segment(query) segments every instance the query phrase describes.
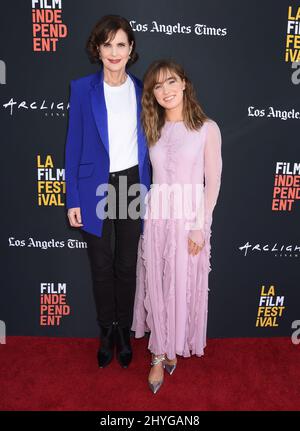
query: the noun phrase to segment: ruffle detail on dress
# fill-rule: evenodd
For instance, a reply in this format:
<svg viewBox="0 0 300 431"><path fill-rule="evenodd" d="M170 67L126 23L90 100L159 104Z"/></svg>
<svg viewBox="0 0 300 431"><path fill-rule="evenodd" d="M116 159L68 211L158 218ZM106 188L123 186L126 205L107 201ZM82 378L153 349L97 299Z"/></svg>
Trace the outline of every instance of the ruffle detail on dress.
<svg viewBox="0 0 300 431"><path fill-rule="evenodd" d="M175 230L174 220L166 220L165 226L166 241L162 250L158 248L161 240L161 226L157 223L153 223L151 227L151 232L147 232L148 243L142 254L143 263L147 269L146 274L145 283L146 287L145 292L144 307L146 311L146 323L147 327L152 328L149 339L148 349L155 354L161 354L166 353L170 358L174 358L174 345L171 344L172 339L171 334L175 332L175 328L171 328L170 324L175 323L175 259L176 253ZM155 261L155 270L150 260ZM161 261L156 260L162 255ZM155 310L152 304L156 304Z"/></svg>
<svg viewBox="0 0 300 431"><path fill-rule="evenodd" d="M166 332L166 353L168 358L174 359L176 350L176 346L174 344L174 338L170 335L176 333L175 323L176 321L175 289L176 277L176 239L175 241L176 235L174 204L174 197L169 193L169 218L166 222L166 241L163 253L163 291L166 308L166 318L165 322ZM180 139L175 133L177 123L170 123L167 127L167 134L164 143L166 150L166 157L165 168L167 172L169 184L172 186L175 182L176 167L178 162L176 155L176 149Z"/></svg>
<svg viewBox="0 0 300 431"><path fill-rule="evenodd" d="M169 180L169 184L174 184L174 176L176 172L176 166L177 162L176 155L176 151L177 143L181 140L174 132L176 128L177 123L173 123L166 123L164 127L165 127L165 134L166 135L162 134L162 142L166 149L166 161L164 166L168 174Z"/></svg>
<svg viewBox="0 0 300 431"><path fill-rule="evenodd" d="M144 303L146 292L146 282L145 284L146 276L146 266L145 261L144 242L144 238L145 237L141 236L139 241L138 248L137 266L136 275L136 292L134 306L134 310L133 321L131 329L135 332L135 337L140 338L144 336L146 332L150 332L150 330L146 323L146 318L147 312Z"/></svg>
<svg viewBox="0 0 300 431"><path fill-rule="evenodd" d="M148 227L147 236L148 241L146 243L142 253L142 259L146 269L144 307L146 311L146 326L151 329L148 346L149 350L155 354L164 354L167 341L167 334L168 332L166 324L167 320L167 309L166 298L164 290L165 285L161 276L163 269L163 265L161 260L158 260L163 251L159 249L160 239L160 228L158 223L154 223ZM150 263L155 261L155 265ZM157 304L154 309L153 304Z"/></svg>
<svg viewBox="0 0 300 431"><path fill-rule="evenodd" d="M165 168L169 175L169 184L172 184L173 182L173 178L176 171L176 161L175 157L174 150L172 147L172 145L167 145L167 160L165 166Z"/></svg>
<svg viewBox="0 0 300 431"><path fill-rule="evenodd" d="M169 359L174 359L174 350L175 346L171 343L172 339L171 334L174 334L176 329L175 326L175 279L176 275L175 271L176 267L175 261L176 255L175 226L175 222L174 219L169 219L166 224L166 235L167 241L166 241L163 253L163 293L165 308L166 353ZM174 328L170 327L173 322Z"/></svg>
<svg viewBox="0 0 300 431"><path fill-rule="evenodd" d="M208 296L208 282L209 264L207 258L207 250L205 250L206 245L200 253L199 258L190 255L188 259L187 272L186 300L187 310L187 315L185 331L185 343L183 352L176 352L185 357L189 357L192 355L203 356L206 343L206 329L203 330L202 326L208 324L202 319L207 318ZM192 288L192 286L196 286L196 288Z"/></svg>
<svg viewBox="0 0 300 431"><path fill-rule="evenodd" d="M174 207L174 201L173 196L169 194L168 197L169 218L165 222L165 235L166 241L164 247L162 256L163 258L163 270L162 285L165 308L164 313L165 319L163 324L165 329L165 352L169 358L174 359L175 345L172 344L172 333L174 334L176 330L175 325L176 318L175 313L175 301L176 265L175 261L176 257L176 233ZM164 166L167 173L168 184L172 186L175 182L176 167L178 162L176 155L176 148L180 138L174 133L176 129L177 123L168 123L165 125L166 131L165 138L163 138L163 144L166 150L166 160Z"/></svg>
<svg viewBox="0 0 300 431"><path fill-rule="evenodd" d="M211 228L211 224L209 224L205 223L204 228L205 240L205 244L203 250L202 248L203 255L204 253L205 258L202 259L202 265L201 267L203 271L208 271L209 274L212 269L211 266L211 235L212 233Z"/></svg>
<svg viewBox="0 0 300 431"><path fill-rule="evenodd" d="M191 311L193 298L192 297L192 292L191 285L195 269L191 258L190 255L188 259L187 274L187 286L186 295L187 315L185 331L185 341L184 350L181 354L185 357L189 357L191 356L190 351L192 348L191 331L192 315Z"/></svg>

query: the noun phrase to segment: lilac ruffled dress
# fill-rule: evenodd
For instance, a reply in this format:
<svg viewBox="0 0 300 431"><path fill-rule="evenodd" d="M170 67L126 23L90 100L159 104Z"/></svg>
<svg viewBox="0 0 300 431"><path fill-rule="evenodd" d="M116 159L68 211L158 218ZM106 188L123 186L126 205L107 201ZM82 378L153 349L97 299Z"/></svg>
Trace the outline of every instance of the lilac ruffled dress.
<svg viewBox="0 0 300 431"><path fill-rule="evenodd" d="M135 333L136 338L142 337L150 330L149 346L151 352L157 355L166 353L169 359L175 358L176 354L188 357L192 354L199 356L203 355L206 341L208 298L208 277L211 270L210 261L210 245L212 214L219 192L222 168L221 149L221 132L216 122L210 119L205 121L199 131L189 131L182 122L166 122L161 133L161 137L155 145L150 147L150 157L153 169L153 181L154 187L148 194L147 212L144 224L144 231L139 243L137 269L137 282L132 329ZM172 187L174 184L183 186L189 184L195 189L196 185L202 185L202 204L203 212L201 228L194 229L191 219L182 210L182 217L178 218L178 199L164 198L163 206L161 195L154 192L156 186ZM188 252L188 237L200 244L205 239L205 245L198 255L192 257ZM194 215L199 213L195 194L191 194L188 205ZM169 217L164 216L166 208L169 212ZM158 211L152 210L159 207Z"/></svg>

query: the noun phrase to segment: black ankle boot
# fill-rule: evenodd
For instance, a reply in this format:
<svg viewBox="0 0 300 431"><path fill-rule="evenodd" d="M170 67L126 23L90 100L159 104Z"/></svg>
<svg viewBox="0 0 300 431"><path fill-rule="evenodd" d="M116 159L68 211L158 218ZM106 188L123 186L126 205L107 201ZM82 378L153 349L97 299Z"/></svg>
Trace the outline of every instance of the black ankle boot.
<svg viewBox="0 0 300 431"><path fill-rule="evenodd" d="M100 339L101 343L97 355L99 367L102 368L106 367L112 361L114 348L115 344L115 325L113 324L108 327L103 327L105 326L100 325Z"/></svg>
<svg viewBox="0 0 300 431"><path fill-rule="evenodd" d="M116 327L116 349L117 359L120 364L123 368L127 368L129 365L132 359L132 348L130 342L130 330L127 326L123 328L118 325Z"/></svg>

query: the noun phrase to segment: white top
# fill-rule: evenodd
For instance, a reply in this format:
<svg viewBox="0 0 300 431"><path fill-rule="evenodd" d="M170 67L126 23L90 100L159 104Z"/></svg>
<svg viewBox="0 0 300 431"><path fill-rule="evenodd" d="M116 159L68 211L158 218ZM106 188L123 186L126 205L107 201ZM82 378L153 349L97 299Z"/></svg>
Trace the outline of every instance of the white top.
<svg viewBox="0 0 300 431"><path fill-rule="evenodd" d="M111 86L104 82L104 92L106 104L108 120L109 153L110 159L110 172L115 172L130 168L138 164L137 124L137 109L135 88L132 79L127 75L126 82L119 86Z"/></svg>

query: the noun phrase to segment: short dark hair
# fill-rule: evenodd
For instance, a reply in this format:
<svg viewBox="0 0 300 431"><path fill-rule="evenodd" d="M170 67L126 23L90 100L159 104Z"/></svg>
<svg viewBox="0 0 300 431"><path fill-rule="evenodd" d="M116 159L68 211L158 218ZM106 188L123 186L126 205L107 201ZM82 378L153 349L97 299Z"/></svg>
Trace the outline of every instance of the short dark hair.
<svg viewBox="0 0 300 431"><path fill-rule="evenodd" d="M95 25L91 32L86 44L86 50L91 63L97 63L102 65L102 61L99 59L98 46L101 44L105 43L108 39L113 38L118 30L121 29L126 33L128 38L129 44L133 42L129 62L128 60L127 66L129 66L137 61L138 55L135 51L136 44L135 39L134 33L130 24L126 19L118 15L106 15L101 18Z"/></svg>

